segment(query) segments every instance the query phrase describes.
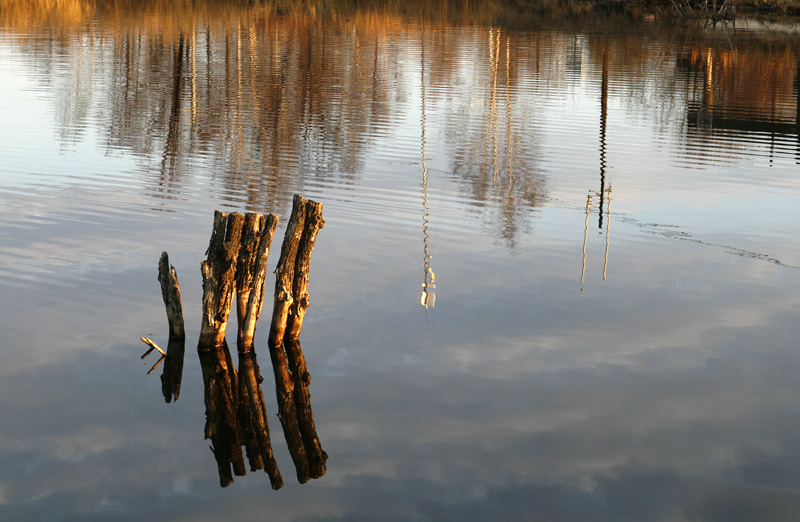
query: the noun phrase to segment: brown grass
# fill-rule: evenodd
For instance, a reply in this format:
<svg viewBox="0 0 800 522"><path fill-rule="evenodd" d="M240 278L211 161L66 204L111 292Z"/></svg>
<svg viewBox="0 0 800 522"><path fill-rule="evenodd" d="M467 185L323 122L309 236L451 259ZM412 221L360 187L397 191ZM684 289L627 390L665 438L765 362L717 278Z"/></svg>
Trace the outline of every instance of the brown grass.
<svg viewBox="0 0 800 522"><path fill-rule="evenodd" d="M94 15L95 9L95 0L1 0L0 5L0 24L13 27L20 30L47 25L79 25L84 23Z"/></svg>
<svg viewBox="0 0 800 522"><path fill-rule="evenodd" d="M70 28L83 25L95 17L103 17L104 21L134 17L156 23L160 20L191 24L200 19L224 20L248 12L265 16L295 14L310 14L316 16L362 16L366 13L376 13L459 24L485 24L512 19L524 14L543 14L556 17L585 15L597 10L654 11L667 12L672 10L673 0L640 1L636 0L347 0L0 0L0 24L21 29L42 26ZM732 0L739 12L754 11L781 14L800 14L800 0ZM694 5L702 0L689 0ZM177 28L163 27L168 32Z"/></svg>

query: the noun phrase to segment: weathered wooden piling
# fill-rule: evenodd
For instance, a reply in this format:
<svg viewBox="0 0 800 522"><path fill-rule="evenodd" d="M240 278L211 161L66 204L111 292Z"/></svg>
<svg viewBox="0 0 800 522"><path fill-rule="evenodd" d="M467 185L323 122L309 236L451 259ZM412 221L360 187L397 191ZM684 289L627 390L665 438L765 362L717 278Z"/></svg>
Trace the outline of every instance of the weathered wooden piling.
<svg viewBox="0 0 800 522"><path fill-rule="evenodd" d="M245 216L236 277L237 309L238 324L237 343L239 358L239 417L243 441L252 471L263 469L269 475L272 488L277 489L283 486L283 480L273 455L264 399L260 386L262 379L253 346L256 324L262 308L268 258L270 246L278 223L278 217L273 214L265 215L250 213Z"/></svg>
<svg viewBox="0 0 800 522"><path fill-rule="evenodd" d="M239 213L230 214L216 211L211 239L207 252L207 260L200 263L203 280L203 295L202 318L198 350L211 350L221 347L225 337L226 328L236 286L236 270L241 241L242 228L245 217Z"/></svg>
<svg viewBox="0 0 800 522"><path fill-rule="evenodd" d="M178 399L181 387L185 348L185 332L180 290L176 269L169 262L168 253L163 251L158 266L158 279L161 285L162 295L166 310L169 327L169 339L166 354L159 347L158 349L163 355L159 362L164 361L164 366L161 378L163 395L167 403ZM150 371L154 370L158 363Z"/></svg>
<svg viewBox="0 0 800 522"><path fill-rule="evenodd" d="M299 482L304 483L311 478L318 478L324 475L327 455L321 448L313 421L308 388L310 378L299 342L299 335L305 311L309 304L307 289L310 259L317 233L324 224L321 213L322 205L295 194L292 213L286 231L276 272L275 300L268 343L274 372L279 414L284 433L296 470Z"/></svg>
<svg viewBox="0 0 800 522"><path fill-rule="evenodd" d="M201 263L203 283L202 317L201 330L197 347L203 372L206 413L205 438L212 441L212 449L219 468L220 484L223 488L233 482L231 470L238 476L246 474L241 447L242 443L238 415L238 386L237 377L225 339L226 328L235 289L235 276L244 217L239 213L230 214L217 211L214 216L214 222L206 260Z"/></svg>
<svg viewBox="0 0 800 522"><path fill-rule="evenodd" d="M218 467L221 487L233 483L233 476L245 475L244 446L251 471L263 469L268 473L273 490L282 487L283 481L272 451L265 402L260 385L263 381L254 348L256 324L262 308L269 251L277 226L278 217L274 215L227 213L216 211L206 260L201 263L203 284L202 321L197 348L202 368L206 411L205 438L211 440L213 453ZM327 455L322 449L312 416L309 387L310 377L300 344L299 335L309 302L308 287L310 260L318 232L324 225L322 205L296 195L276 271L275 297L268 343L274 373L280 421L301 484L325 474ZM143 358L156 349L163 355L150 372L166 359L161 387L166 401L178 398L184 356L185 334L177 275L164 251L159 263L159 275L170 328L170 343L166 352L149 339L141 338L152 347ZM237 337L238 373L224 337L235 295L238 324Z"/></svg>
<svg viewBox="0 0 800 522"><path fill-rule="evenodd" d="M310 377L300 343L299 338L306 311L310 304L308 290L310 261L318 232L322 229L325 223L322 214L322 204L314 201L305 201L306 217L303 232L297 252L293 282L293 301L290 308L284 340L284 344L293 381L293 397L296 408L299 428L308 457L311 478L319 478L325 474L327 455L322 448L317 433L311 408L309 387Z"/></svg>
<svg viewBox="0 0 800 522"><path fill-rule="evenodd" d="M268 259L270 248L278 222L278 217L272 213L266 216L260 214L248 213L245 219L236 278L238 327L237 346L239 353L252 351L256 324L262 309Z"/></svg>
<svg viewBox="0 0 800 522"><path fill-rule="evenodd" d="M162 295L165 304L169 327L169 338L184 339L185 337L184 319L182 309L180 289L176 271L174 267L170 265L168 255L165 250L161 256L158 268L158 279L161 285Z"/></svg>
<svg viewBox="0 0 800 522"><path fill-rule="evenodd" d="M203 320L198 348L203 366L206 403L206 438L212 440L214 454L220 471L220 482L223 487L233 482L231 467L235 476L245 474L241 445L245 445L251 472L262 468L268 473L273 489L281 488L283 481L272 453L265 405L260 387L261 377L252 348L255 326L261 307L269 248L277 225L277 216L216 212L206 261L202 263L203 285ZM225 339L225 332L235 293L238 319L237 345L239 354L239 373L235 370Z"/></svg>

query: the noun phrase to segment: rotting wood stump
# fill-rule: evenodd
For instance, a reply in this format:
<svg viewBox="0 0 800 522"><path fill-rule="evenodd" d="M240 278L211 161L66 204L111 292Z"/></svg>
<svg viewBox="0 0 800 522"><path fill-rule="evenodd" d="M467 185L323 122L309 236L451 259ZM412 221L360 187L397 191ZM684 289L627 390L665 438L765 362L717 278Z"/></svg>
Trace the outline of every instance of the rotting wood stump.
<svg viewBox="0 0 800 522"><path fill-rule="evenodd" d="M163 361L164 366L161 378L163 395L167 403L178 399L181 385L185 348L185 332L179 284L175 268L169 264L168 252L162 252L158 268L158 279L161 285L162 295L166 310L169 327L169 340L166 352L150 339L142 337L141 340L151 347L141 358L145 359L154 349L161 353L160 359L153 365L148 374L152 373Z"/></svg>
<svg viewBox="0 0 800 522"><path fill-rule="evenodd" d="M328 455L322 450L313 420L308 387L310 378L299 341L299 335L305 313L310 303L307 289L310 260L317 234L324 225L322 214L322 205L295 194L292 213L286 231L276 272L275 300L268 343L273 367L280 419L300 483L305 483L311 478L319 478L325 474Z"/></svg>
<svg viewBox="0 0 800 522"><path fill-rule="evenodd" d="M236 287L236 268L241 244L242 226L245 220L243 215L239 213L230 214L216 211L210 243L207 252L207 260L201 263L201 271L203 280L202 319L198 350L203 351L215 350L221 347L224 341L228 318L231 308Z"/></svg>
<svg viewBox="0 0 800 522"><path fill-rule="evenodd" d="M185 350L185 331L179 283L175 268L169 262L168 254L164 250L159 262L158 279L161 284L162 294L166 309L169 326L169 340L165 357L164 368L161 376L162 386L162 393L167 403L178 399L181 385Z"/></svg>
<svg viewBox="0 0 800 522"><path fill-rule="evenodd" d="M243 446L252 472L262 468L268 474L273 490L282 487L283 481L272 451L265 402L261 388L262 378L254 347L255 329L263 304L268 256L279 218L275 215L228 213L216 211L206 259L200 264L203 281L202 320L197 348L202 368L206 410L205 439L210 438L222 488L232 483L234 477L246 474ZM276 273L275 298L268 343L275 381L279 417L300 483L325 475L327 455L322 449L313 419L309 388L310 377L298 338L309 302L308 289L310 259L318 232L324 225L321 204L295 195ZM159 263L159 276L170 329L170 343L166 352L149 339L141 339L152 347L142 358L156 349L163 355L150 372L166 359L161 387L167 402L178 398L184 354L185 334L177 275L164 251ZM237 336L238 372L233 362L226 340L227 323L234 301L237 309Z"/></svg>
<svg viewBox="0 0 800 522"><path fill-rule="evenodd" d="M159 261L158 274L158 280L161 285L162 295L165 305L169 327L169 337L176 339L185 339L185 332L180 290L176 271L174 267L170 265L168 255L164 250Z"/></svg>
<svg viewBox="0 0 800 522"><path fill-rule="evenodd" d="M198 347L203 368L206 403L206 438L212 440L213 450L220 472L220 482L223 487L232 482L231 467L235 476L245 474L241 447L245 445L251 472L262 468L269 475L272 489L282 488L283 482L272 452L265 405L260 386L260 373L252 349L256 322L260 313L269 248L277 225L277 216L216 212L206 261L201 264L203 279L203 319ZM240 365L238 376L224 338L227 322L234 299L236 294L238 324L237 342Z"/></svg>

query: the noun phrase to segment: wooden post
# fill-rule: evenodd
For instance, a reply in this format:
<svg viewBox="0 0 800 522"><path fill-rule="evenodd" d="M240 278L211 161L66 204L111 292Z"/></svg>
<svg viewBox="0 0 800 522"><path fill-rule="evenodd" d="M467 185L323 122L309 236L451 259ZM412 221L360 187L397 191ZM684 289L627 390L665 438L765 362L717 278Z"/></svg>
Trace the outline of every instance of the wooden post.
<svg viewBox="0 0 800 522"><path fill-rule="evenodd" d="M276 271L275 298L269 340L269 347L282 345L288 320L290 307L293 302L293 284L297 254L304 228L306 215L305 198L295 194L293 202L293 208L284 238L281 250L281 254Z"/></svg>
<svg viewBox="0 0 800 522"><path fill-rule="evenodd" d="M178 399L181 385L185 348L185 331L179 283L175 268L169 264L168 254L164 250L159 261L158 272L158 279L160 283L169 325L169 339L167 351L164 355L165 361L161 377L162 385L162 392L167 403Z"/></svg>
<svg viewBox="0 0 800 522"><path fill-rule="evenodd" d="M253 347L256 324L262 307L269 250L279 219L274 215L227 213L216 211L206 261L201 263L203 282L202 323L197 347L203 375L206 412L205 437L213 442L211 448L218 466L221 486L225 487L233 482L233 476L245 475L243 445L252 471L262 468L268 473L273 490L282 487L283 481L272 451L265 404L260 385L263 381ZM317 234L324 225L322 205L296 195L276 271L275 299L268 341L275 380L280 422L301 484L325 474L327 454L323 451L317 435L310 404L309 374L299 341L299 336L306 310L309 306L308 285L310 260ZM165 352L151 341L142 339L152 347L144 356L157 349L166 361L162 378L162 389L166 402L179 397L184 352L185 334L177 275L164 252L159 263L159 279L170 325L170 344ZM235 296L238 321L237 341L240 372L234 367L225 337L228 319Z"/></svg>
<svg viewBox="0 0 800 522"><path fill-rule="evenodd" d="M206 413L205 438L212 441L212 450L218 465L221 486L225 487L233 482L231 466L235 475L240 476L246 473L241 447L242 441L238 415L238 383L236 374L225 339L225 332L235 289L235 277L244 217L238 213L229 214L216 211L214 218L214 223L206 260L200 264L203 278L203 298L201 331L198 343L198 351L203 372Z"/></svg>
<svg viewBox="0 0 800 522"><path fill-rule="evenodd" d="M185 339L184 319L183 316L180 291L178 280L175 268L169 264L168 253L163 251L159 263L158 279L161 285L162 295L165 304L169 327L169 334L170 338L181 339Z"/></svg>
<svg viewBox="0 0 800 522"><path fill-rule="evenodd" d="M293 395L293 380L291 376L283 343L290 307L293 301L292 293L296 254L304 226L306 210L302 196L294 195L293 208L287 227L276 272L276 281L273 312L268 342L269 350L273 369L280 420L290 453L296 469L297 478L300 483L306 483L311 477L308 459L299 429Z"/></svg>
<svg viewBox="0 0 800 522"><path fill-rule="evenodd" d="M272 452L265 405L260 387L261 377L252 347L256 324L261 308L269 248L277 225L277 216L251 213L244 216L238 213L229 214L216 212L207 260L201 264L203 279L203 320L198 348L203 369L206 406L205 437L212 440L212 448L220 474L220 484L224 487L233 482L233 475L245 475L244 459L241 446L245 446L251 471L263 469L268 473L273 490L282 487L283 481ZM239 355L239 374L234 367L225 338L226 327L235 292L238 320L237 344Z"/></svg>
<svg viewBox="0 0 800 522"><path fill-rule="evenodd" d="M214 225L210 242L207 252L207 260L201 263L201 270L203 278L203 297L202 320L198 350L211 350L221 347L224 341L227 322L236 286L235 277L244 217L239 213L230 214L215 211Z"/></svg>
<svg viewBox="0 0 800 522"><path fill-rule="evenodd" d="M322 203L306 200L304 204L306 208L306 220L297 253L293 282L293 302L290 309L284 343L293 380L293 398L297 412L298 426L308 457L311 478L319 478L325 474L327 455L322 448L317 434L310 403L310 377L300 343L299 337L306 310L310 304L308 289L310 261L318 232L322 229L325 223L322 214Z"/></svg>
<svg viewBox="0 0 800 522"><path fill-rule="evenodd" d="M283 480L273 455L263 394L260 387L262 379L253 346L256 324L262 307L268 257L270 247L277 225L278 217L272 213L267 216L248 212L245 217L236 276L237 308L238 323L237 344L239 356L239 419L243 440L252 472L262 468L269 475L272 488L276 490L283 486Z"/></svg>
<svg viewBox="0 0 800 522"><path fill-rule="evenodd" d="M296 470L299 483L305 483L311 478L318 478L324 474L327 455L322 449L314 426L308 389L310 378L300 346L299 335L306 308L309 304L307 289L309 263L317 233L324 224L321 213L322 205L295 194L292 213L286 231L276 272L275 300L268 344L273 367L280 418L284 433Z"/></svg>
<svg viewBox="0 0 800 522"><path fill-rule="evenodd" d="M252 351L256 325L262 308L267 264L271 243L278 224L278 216L270 214L266 217L260 214L248 213L245 217L236 278L238 328L237 345L239 353Z"/></svg>
<svg viewBox="0 0 800 522"><path fill-rule="evenodd" d="M324 227L325 222L322 216L322 203L306 200L302 202L305 209L305 221L297 249L292 282L292 293L293 299L290 306L285 335L288 339L298 340L306 310L310 304L309 295L307 290L309 281L310 261L318 232ZM303 199L298 195L294 197Z"/></svg>

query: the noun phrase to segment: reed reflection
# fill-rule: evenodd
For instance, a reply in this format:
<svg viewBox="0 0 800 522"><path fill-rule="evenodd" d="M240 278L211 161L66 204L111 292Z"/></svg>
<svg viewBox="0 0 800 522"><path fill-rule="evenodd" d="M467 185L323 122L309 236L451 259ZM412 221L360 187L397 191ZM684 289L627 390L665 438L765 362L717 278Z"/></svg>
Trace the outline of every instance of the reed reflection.
<svg viewBox="0 0 800 522"><path fill-rule="evenodd" d="M610 244L610 213L611 185L606 189L606 171L607 165L606 156L607 148L606 141L607 137L609 84L608 55L607 50L603 48L602 52L600 92L599 153L599 165L600 183L598 191L590 191L586 201L583 245L582 249L581 290L582 292L585 279L587 260L587 245L589 233L589 219L593 204L593 195L598 197L598 228L602 231L604 222L604 212L607 216L605 240L605 247L603 271L603 280L607 279L608 256Z"/></svg>

